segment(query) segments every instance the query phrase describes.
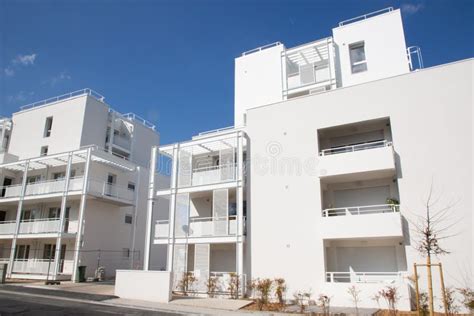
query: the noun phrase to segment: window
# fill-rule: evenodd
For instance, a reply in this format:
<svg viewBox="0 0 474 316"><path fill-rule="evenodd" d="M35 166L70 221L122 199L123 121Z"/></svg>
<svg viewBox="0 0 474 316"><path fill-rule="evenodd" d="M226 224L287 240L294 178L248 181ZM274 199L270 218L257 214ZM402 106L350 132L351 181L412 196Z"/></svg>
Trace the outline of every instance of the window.
<svg viewBox="0 0 474 316"><path fill-rule="evenodd" d="M349 49L351 66L352 73L356 73L363 72L367 70L367 65L365 51L365 46L364 42L358 42L360 43L356 43L349 45Z"/></svg>
<svg viewBox="0 0 474 316"><path fill-rule="evenodd" d="M46 119L44 133L44 137L50 137L51 133L52 125L53 121L53 117L47 117Z"/></svg>
<svg viewBox="0 0 474 316"><path fill-rule="evenodd" d="M48 153L48 146L42 146L41 148L40 155L42 156L46 156Z"/></svg>
<svg viewBox="0 0 474 316"><path fill-rule="evenodd" d="M48 259L53 259L55 258L56 246L55 244L45 244L44 246L43 255L43 259L47 260Z"/></svg>
<svg viewBox="0 0 474 316"><path fill-rule="evenodd" d="M60 218L60 208L56 207L52 207L54 208L49 208L48 218L51 219L55 219Z"/></svg>
<svg viewBox="0 0 474 316"><path fill-rule="evenodd" d="M29 258L30 245L17 245L15 251L15 259L25 260Z"/></svg>
<svg viewBox="0 0 474 316"><path fill-rule="evenodd" d="M56 180L60 180L65 178L65 172L56 172L58 173L53 173L53 179ZM73 169L72 168L70 172L70 176L71 178L75 177L75 170Z"/></svg>
<svg viewBox="0 0 474 316"><path fill-rule="evenodd" d="M128 214L126 215L125 216L125 223L128 224L132 224L133 220L133 216Z"/></svg>
<svg viewBox="0 0 474 316"><path fill-rule="evenodd" d="M132 191L135 191L135 184L132 182L128 182L128 189Z"/></svg>

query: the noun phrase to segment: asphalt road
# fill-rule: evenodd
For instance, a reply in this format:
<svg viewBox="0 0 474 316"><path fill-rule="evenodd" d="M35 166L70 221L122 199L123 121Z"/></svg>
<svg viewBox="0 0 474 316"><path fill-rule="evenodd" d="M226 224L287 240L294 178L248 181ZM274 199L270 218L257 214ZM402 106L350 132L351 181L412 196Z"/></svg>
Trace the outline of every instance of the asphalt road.
<svg viewBox="0 0 474 316"><path fill-rule="evenodd" d="M179 314L163 312L146 311L137 309L101 305L92 303L86 303L63 300L52 297L48 298L12 293L3 293L0 293L0 316L15 315L46 315L50 316L63 315L144 315L167 316L175 316Z"/></svg>

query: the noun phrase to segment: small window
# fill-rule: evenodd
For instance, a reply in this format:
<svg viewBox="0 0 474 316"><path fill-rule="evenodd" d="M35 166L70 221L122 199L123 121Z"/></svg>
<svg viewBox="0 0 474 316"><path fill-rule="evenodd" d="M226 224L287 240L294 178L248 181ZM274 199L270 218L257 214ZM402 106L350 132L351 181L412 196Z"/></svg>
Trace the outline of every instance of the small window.
<svg viewBox="0 0 474 316"><path fill-rule="evenodd" d="M41 149L40 154L41 156L45 156L48 155L48 146L42 146Z"/></svg>
<svg viewBox="0 0 474 316"><path fill-rule="evenodd" d="M125 258L130 258L130 252L129 248L123 248L122 253L122 257Z"/></svg>
<svg viewBox="0 0 474 316"><path fill-rule="evenodd" d="M132 224L133 220L133 219L132 215L127 214L126 216L125 214L125 223L128 224Z"/></svg>
<svg viewBox="0 0 474 316"><path fill-rule="evenodd" d="M51 219L56 219L60 218L60 208L56 207L52 207L54 208L49 208L48 218Z"/></svg>
<svg viewBox="0 0 474 316"><path fill-rule="evenodd" d="M131 182L128 182L128 189L132 191L135 191L135 183Z"/></svg>
<svg viewBox="0 0 474 316"><path fill-rule="evenodd" d="M364 42L358 42L360 43L356 43L349 45L349 49L351 66L352 73L358 73L363 72L367 70L367 66L365 50L365 46Z"/></svg>
<svg viewBox="0 0 474 316"><path fill-rule="evenodd" d="M43 254L43 260L49 260L49 259L53 260L55 259L56 245L54 244L46 244L44 245Z"/></svg>
<svg viewBox="0 0 474 316"><path fill-rule="evenodd" d="M44 137L50 137L51 133L52 125L53 121L53 117L47 117L46 119L44 133Z"/></svg>

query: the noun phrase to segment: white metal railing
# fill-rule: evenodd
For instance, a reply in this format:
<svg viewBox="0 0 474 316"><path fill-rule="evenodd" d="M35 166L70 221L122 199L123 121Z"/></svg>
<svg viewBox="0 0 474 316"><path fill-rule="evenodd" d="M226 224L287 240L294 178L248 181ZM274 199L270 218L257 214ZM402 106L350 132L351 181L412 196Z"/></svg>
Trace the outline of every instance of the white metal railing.
<svg viewBox="0 0 474 316"><path fill-rule="evenodd" d="M0 199L5 198L10 198L19 197L21 194L22 185L11 185L9 186L1 186L0 189Z"/></svg>
<svg viewBox="0 0 474 316"><path fill-rule="evenodd" d="M224 217L195 217L189 219L189 224L184 226L181 231L176 231L176 237L220 237L235 236L237 233L237 216ZM160 239L165 239L169 237L169 220L157 220L155 223L155 238ZM243 217L244 232L245 234L245 217Z"/></svg>
<svg viewBox="0 0 474 316"><path fill-rule="evenodd" d="M326 282L337 283L392 283L403 279L404 272L326 272Z"/></svg>
<svg viewBox="0 0 474 316"><path fill-rule="evenodd" d="M20 223L19 233L22 234L48 233L55 233L59 232L60 228L60 218L44 218L42 219L22 220Z"/></svg>
<svg viewBox="0 0 474 316"><path fill-rule="evenodd" d="M12 273L38 274L45 274L52 273L54 266L54 261L49 259L15 259L13 264L13 268Z"/></svg>
<svg viewBox="0 0 474 316"><path fill-rule="evenodd" d="M40 195L63 192L65 188L65 177L60 179L40 181L32 183L27 183L24 196ZM21 191L22 185L12 185L0 187L0 199L5 198L19 197L21 195ZM82 182L83 176L80 177L70 178L70 182L68 191L76 191L82 189Z"/></svg>
<svg viewBox="0 0 474 316"><path fill-rule="evenodd" d="M97 194L104 197L110 197L131 202L135 201L135 191L127 188L128 187L121 186L114 184L108 183L105 181L91 179L88 183L88 192L93 194Z"/></svg>
<svg viewBox="0 0 474 316"><path fill-rule="evenodd" d="M364 150L385 147L392 146L392 142L385 140L378 140L380 141L375 141L356 144L336 147L321 150L320 152L320 156L324 156L337 154L344 153L359 151Z"/></svg>
<svg viewBox="0 0 474 316"><path fill-rule="evenodd" d="M65 224L65 233L73 234L77 233L78 229L78 220L67 220L67 222Z"/></svg>
<svg viewBox="0 0 474 316"><path fill-rule="evenodd" d="M2 221L4 222L0 222L0 235L8 235L13 234L15 233L16 221Z"/></svg>
<svg viewBox="0 0 474 316"><path fill-rule="evenodd" d="M217 165L212 166L198 167L193 169L192 178L192 185L198 185L209 184L224 181L235 180L235 173L237 168L237 164L233 163L229 163L231 164Z"/></svg>
<svg viewBox="0 0 474 316"><path fill-rule="evenodd" d="M421 49L419 46L411 46L407 48L407 54L409 66L411 71L415 70L416 69L420 69L424 68L423 60L422 56ZM413 58L412 55L416 55L417 56L418 68L416 68L413 62Z"/></svg>
<svg viewBox="0 0 474 316"><path fill-rule="evenodd" d="M185 273L194 277L195 279L192 285L188 286L185 292L198 293L204 293L209 294L207 284L210 278L215 278L216 286L213 292L215 294L230 294L229 287L233 276L237 276L237 273L233 272L197 271L189 271L187 272L174 272L173 285L173 291L182 291L180 284L183 278ZM240 291L245 290L247 282L246 273L239 276Z"/></svg>
<svg viewBox="0 0 474 316"><path fill-rule="evenodd" d="M0 258L0 264L6 264L4 263L8 264L10 259L7 257L3 258Z"/></svg>
<svg viewBox="0 0 474 316"><path fill-rule="evenodd" d="M212 130L203 132L201 132L197 135L201 136L209 134L217 133L220 132L234 129L234 126L228 126L230 127L226 127Z"/></svg>
<svg viewBox="0 0 474 316"><path fill-rule="evenodd" d="M25 110L33 108L47 104L64 100L68 99L82 95L87 95L92 96L98 100L102 102L104 101L105 97L91 89L87 88L75 91L61 95L50 98L25 105L20 107L20 110Z"/></svg>
<svg viewBox="0 0 474 316"><path fill-rule="evenodd" d="M257 52L273 47L280 45L282 45L282 43L278 41L276 42L261 46L251 50L243 52L242 55L243 56L244 56Z"/></svg>
<svg viewBox="0 0 474 316"><path fill-rule="evenodd" d="M146 127L151 128L149 129L155 130L156 126L152 123L138 115L134 113L127 113L125 114L120 114L124 117L130 120L138 121Z"/></svg>
<svg viewBox="0 0 474 316"><path fill-rule="evenodd" d="M377 15L390 12L393 11L393 7L390 7L375 11L359 16L339 22L339 26L342 26L369 18L374 16Z"/></svg>
<svg viewBox="0 0 474 316"><path fill-rule="evenodd" d="M361 215L376 214L391 213L399 212L399 205L393 204L382 204L380 205L358 206L339 208L334 208L326 209L322 211L322 217L344 216Z"/></svg>

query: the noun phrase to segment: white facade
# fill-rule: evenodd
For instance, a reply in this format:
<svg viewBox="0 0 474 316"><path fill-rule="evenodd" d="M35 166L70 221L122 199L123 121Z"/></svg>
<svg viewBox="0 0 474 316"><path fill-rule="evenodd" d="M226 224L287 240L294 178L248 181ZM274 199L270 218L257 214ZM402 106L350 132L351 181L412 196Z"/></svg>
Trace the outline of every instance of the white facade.
<svg viewBox="0 0 474 316"><path fill-rule="evenodd" d="M87 266L86 276L94 276L95 270L100 266L105 268L106 277L112 277L119 268L140 268L143 264L144 233L138 227L145 225L146 203L146 191L148 175L148 159L151 147L158 144L159 137L151 124L132 115L122 115L112 110L104 101L103 97L89 89L85 89L22 107L20 111L13 114L12 118L1 121L4 153L0 158L0 180L2 184L0 198L0 260L8 265L8 277L15 278L48 279L77 279L77 266Z"/></svg>
<svg viewBox="0 0 474 316"><path fill-rule="evenodd" d="M214 150L205 145L206 141L235 133L245 135L242 155L245 159L245 231L243 253L243 267L234 271L247 279L284 277L288 285L287 299L291 299L294 292L311 289L314 295L325 294L332 297L331 306L353 306L347 290L353 284L361 290L361 307L378 307L372 298L378 291L390 285L397 287L401 297L399 309L410 309L412 288L407 277L413 273L413 264L426 262L415 250L416 238L413 222L425 212L424 204L432 183L439 203L444 206L456 200L449 222L456 221L455 236L441 242L452 253L442 257L446 286L459 287L472 285L473 261L472 198L473 155L472 111L473 59L416 71L411 48L407 49L399 10L387 9L340 23L331 37L288 49L279 42L247 52L235 60L235 128L219 130L194 137L191 141L159 148L159 154L166 153L173 162L170 172L173 182L169 189L158 190L152 186L150 198L160 219L147 222L152 241L167 247L167 263L161 266L171 272L196 271L196 265L207 276L228 265L230 256L204 245L236 240L225 236L209 236L200 244L201 233L210 227L192 218L214 214L211 196L199 193L228 187L224 184L209 184L204 181L217 177L210 172L219 169ZM206 149L213 153L205 165L206 177L201 177L192 152L180 154L180 147L196 146L198 155ZM440 297L439 281L435 275L435 294ZM185 174L187 186L181 188L178 183ZM424 287L426 273L422 270L420 284ZM158 202L163 196L171 196L167 201ZM183 216L177 215L182 206ZM181 201L180 193L187 195Z"/></svg>

